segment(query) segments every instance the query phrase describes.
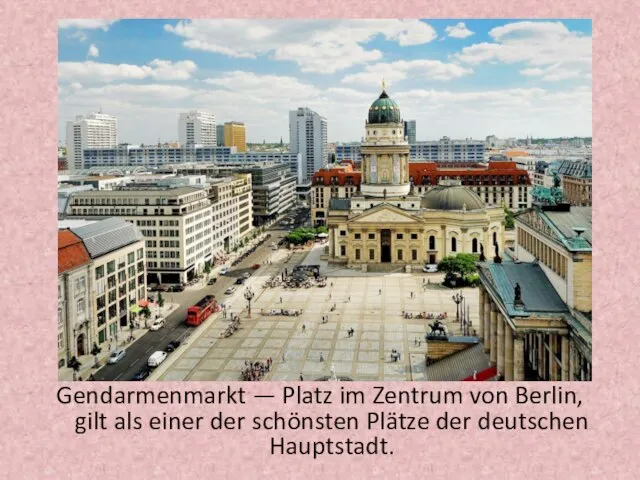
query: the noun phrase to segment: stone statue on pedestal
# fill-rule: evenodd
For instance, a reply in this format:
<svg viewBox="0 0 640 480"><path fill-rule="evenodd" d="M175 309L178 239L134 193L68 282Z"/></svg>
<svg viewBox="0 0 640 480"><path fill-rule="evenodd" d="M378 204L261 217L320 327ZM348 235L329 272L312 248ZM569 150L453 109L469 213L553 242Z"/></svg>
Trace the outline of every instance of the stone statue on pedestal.
<svg viewBox="0 0 640 480"><path fill-rule="evenodd" d="M485 257L483 244L481 244L480 247L480 254L479 261L483 262L486 261L486 257Z"/></svg>
<svg viewBox="0 0 640 480"><path fill-rule="evenodd" d="M494 263L502 263L502 260L500 256L499 255L499 247L497 242L495 243L494 244L495 252Z"/></svg>

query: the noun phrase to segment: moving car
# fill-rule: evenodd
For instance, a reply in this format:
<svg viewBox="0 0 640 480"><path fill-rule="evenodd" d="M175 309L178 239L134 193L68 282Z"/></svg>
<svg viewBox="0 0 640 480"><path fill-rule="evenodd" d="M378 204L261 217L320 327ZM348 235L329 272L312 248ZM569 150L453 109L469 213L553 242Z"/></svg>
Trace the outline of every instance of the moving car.
<svg viewBox="0 0 640 480"><path fill-rule="evenodd" d="M225 294L229 295L234 293L236 288L232 286L226 289Z"/></svg>
<svg viewBox="0 0 640 480"><path fill-rule="evenodd" d="M238 285L243 285L246 280L246 278L245 277L241 277L237 279L235 283Z"/></svg>
<svg viewBox="0 0 640 480"><path fill-rule="evenodd" d="M165 351L170 353L171 352L175 351L179 346L181 344L180 340L174 340L170 342L169 342L166 348L165 347Z"/></svg>
<svg viewBox="0 0 640 480"><path fill-rule="evenodd" d="M208 282L208 285L212 285L216 283L217 279L217 278L213 277L215 278L211 278Z"/></svg>
<svg viewBox="0 0 640 480"><path fill-rule="evenodd" d="M164 327L165 323L164 319L163 318L159 318L158 319L157 318L151 326L149 330L156 331Z"/></svg>
<svg viewBox="0 0 640 480"><path fill-rule="evenodd" d="M223 266L220 271L220 275L226 275L228 273L229 269L227 266Z"/></svg>
<svg viewBox="0 0 640 480"><path fill-rule="evenodd" d="M111 364L115 364L119 362L124 357L126 353L124 349L119 349L112 352L111 353L108 359L108 363Z"/></svg>
<svg viewBox="0 0 640 480"><path fill-rule="evenodd" d="M247 272L243 274L242 278L246 279L250 278L251 274ZM258 266L259 268L259 265Z"/></svg>
<svg viewBox="0 0 640 480"><path fill-rule="evenodd" d="M148 367L144 367L144 368L135 374L132 379L134 381L142 381L146 379L150 374L151 373L149 368Z"/></svg>
<svg viewBox="0 0 640 480"><path fill-rule="evenodd" d="M423 272L428 273L437 273L438 271L437 264L425 264L423 267Z"/></svg>
<svg viewBox="0 0 640 480"><path fill-rule="evenodd" d="M154 368L160 365L167 357L167 353L163 351L156 351L148 358L148 362L147 362L149 367Z"/></svg>

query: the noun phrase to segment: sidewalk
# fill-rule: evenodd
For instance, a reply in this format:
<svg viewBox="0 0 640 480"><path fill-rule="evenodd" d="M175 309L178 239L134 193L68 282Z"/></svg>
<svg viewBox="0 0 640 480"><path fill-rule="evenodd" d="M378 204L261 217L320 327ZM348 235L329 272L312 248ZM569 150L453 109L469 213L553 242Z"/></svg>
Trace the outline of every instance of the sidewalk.
<svg viewBox="0 0 640 480"><path fill-rule="evenodd" d="M101 351L97 356L99 368L93 368L96 364L96 356L90 354L79 357L78 359L81 364L80 370L76 373L78 379L86 380L91 374L99 371L106 363L106 361L112 351L119 347L126 349L147 333L149 329L144 327L144 319L140 319L141 328L134 328L132 331L128 326L121 329L118 334L117 346L115 342L111 342L111 350L109 350L109 341L102 344ZM157 307L153 306L150 309L152 314L147 323L150 326L153 322L157 313L164 318L178 308L180 304L172 303L165 303L163 307L159 309L159 314ZM73 369L66 367L58 369L58 381L73 381ZM134 336L132 341L127 340L130 336Z"/></svg>

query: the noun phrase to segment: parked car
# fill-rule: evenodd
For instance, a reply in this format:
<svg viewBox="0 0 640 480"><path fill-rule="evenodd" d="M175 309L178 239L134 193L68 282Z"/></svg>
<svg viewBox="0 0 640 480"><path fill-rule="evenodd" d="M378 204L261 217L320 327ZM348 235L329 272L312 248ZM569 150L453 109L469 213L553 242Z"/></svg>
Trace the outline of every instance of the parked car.
<svg viewBox="0 0 640 480"><path fill-rule="evenodd" d="M148 365L149 367L154 368L160 365L167 357L167 353L163 351L155 351L148 359Z"/></svg>
<svg viewBox="0 0 640 480"><path fill-rule="evenodd" d="M146 367L136 373L133 377L132 380L137 381L142 381L149 377L150 373L150 368Z"/></svg>
<svg viewBox="0 0 640 480"><path fill-rule="evenodd" d="M112 352L111 353L108 359L108 363L111 364L115 364L119 362L124 357L126 353L124 349L119 349Z"/></svg>
<svg viewBox="0 0 640 480"><path fill-rule="evenodd" d="M254 264L253 266L252 264L252 269L255 270L259 269L260 268L260 264Z"/></svg>
<svg viewBox="0 0 640 480"><path fill-rule="evenodd" d="M174 340L170 342L169 342L166 348L165 349L166 352L172 352L176 350L179 346L182 343L178 340Z"/></svg>
<svg viewBox="0 0 640 480"><path fill-rule="evenodd" d="M246 280L246 278L242 277L241 277L237 279L235 283L238 285L243 285Z"/></svg>
<svg viewBox="0 0 640 480"><path fill-rule="evenodd" d="M220 271L220 275L226 275L228 273L229 269L227 266L223 266Z"/></svg>
<svg viewBox="0 0 640 480"><path fill-rule="evenodd" d="M168 291L171 292L181 292L185 290L185 287L181 284L177 284L171 286Z"/></svg>
<svg viewBox="0 0 640 480"><path fill-rule="evenodd" d="M229 295L234 293L236 289L236 288L232 286L226 289L225 294Z"/></svg>
<svg viewBox="0 0 640 480"><path fill-rule="evenodd" d="M208 282L208 285L212 285L216 283L217 279L217 278L213 277L215 278L211 278Z"/></svg>
<svg viewBox="0 0 640 480"><path fill-rule="evenodd" d="M246 279L250 278L251 274L247 272L245 272L242 277L242 278Z"/></svg>
<svg viewBox="0 0 640 480"><path fill-rule="evenodd" d="M152 325L151 324L150 330L155 331L156 331L164 327L165 323L164 319L162 318L158 318L160 319L156 319Z"/></svg>
<svg viewBox="0 0 640 480"><path fill-rule="evenodd" d="M437 264L425 264L423 267L423 272L428 273L437 273L438 271Z"/></svg>

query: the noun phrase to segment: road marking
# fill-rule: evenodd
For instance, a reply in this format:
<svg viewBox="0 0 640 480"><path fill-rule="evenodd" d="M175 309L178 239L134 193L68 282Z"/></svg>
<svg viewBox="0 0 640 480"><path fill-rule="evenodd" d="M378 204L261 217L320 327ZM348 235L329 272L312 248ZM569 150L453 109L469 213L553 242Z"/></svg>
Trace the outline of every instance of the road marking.
<svg viewBox="0 0 640 480"><path fill-rule="evenodd" d="M146 353L152 350L154 347L153 346L151 347L144 352Z"/></svg>
<svg viewBox="0 0 640 480"><path fill-rule="evenodd" d="M115 377L114 381L116 381L123 375L122 373L120 374L116 377Z"/></svg>
<svg viewBox="0 0 640 480"><path fill-rule="evenodd" d="M132 363L130 364L130 368L131 367L140 360L138 359L137 359Z"/></svg>

